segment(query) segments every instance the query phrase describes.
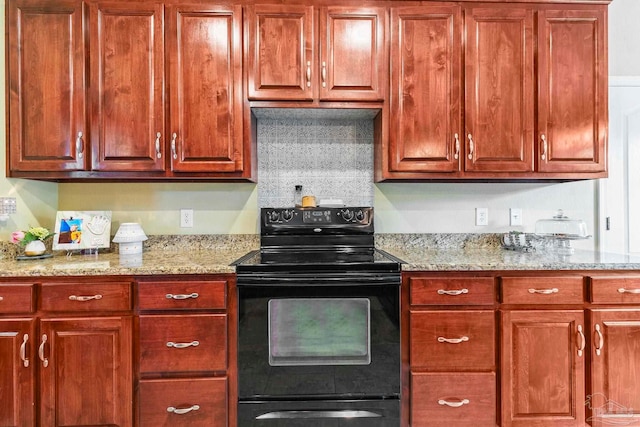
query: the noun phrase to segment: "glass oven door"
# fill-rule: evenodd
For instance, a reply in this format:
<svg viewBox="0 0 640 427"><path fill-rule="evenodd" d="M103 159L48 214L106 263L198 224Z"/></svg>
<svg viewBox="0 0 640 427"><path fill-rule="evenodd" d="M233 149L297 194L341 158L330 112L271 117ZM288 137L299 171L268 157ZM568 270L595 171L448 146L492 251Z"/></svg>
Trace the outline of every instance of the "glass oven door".
<svg viewBox="0 0 640 427"><path fill-rule="evenodd" d="M381 399L398 398L400 394L400 369L399 284L387 285L370 285L315 281L312 285L307 282L294 286L287 282L279 286L272 282L267 286L245 285L238 279L239 318L238 333L238 355L239 397L241 401L345 399Z"/></svg>

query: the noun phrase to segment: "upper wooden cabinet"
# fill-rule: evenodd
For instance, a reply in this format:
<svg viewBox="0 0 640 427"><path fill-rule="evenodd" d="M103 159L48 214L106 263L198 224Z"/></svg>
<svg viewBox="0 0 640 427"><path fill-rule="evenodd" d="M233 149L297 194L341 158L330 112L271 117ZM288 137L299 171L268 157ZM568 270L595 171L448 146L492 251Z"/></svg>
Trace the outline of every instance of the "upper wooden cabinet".
<svg viewBox="0 0 640 427"><path fill-rule="evenodd" d="M8 161L7 175L12 177L12 172L41 171L63 171L84 170L88 164L85 144L87 131L85 66L86 52L84 33L84 2L75 0L48 1L12 0L7 3L8 39L7 63L8 103L7 123L8 127L7 153Z"/></svg>
<svg viewBox="0 0 640 427"><path fill-rule="evenodd" d="M607 119L606 5L536 5L520 3L476 4L469 2L461 6L441 4L427 7L391 7L391 74L389 138L376 144L377 165L376 180L411 179L578 179L606 177Z"/></svg>
<svg viewBox="0 0 640 427"><path fill-rule="evenodd" d="M381 101L385 99L387 52L385 41L386 9L381 7L355 7L327 6L319 7L296 5L253 5L247 7L246 23L248 28L247 75L248 96L249 100L345 101Z"/></svg>

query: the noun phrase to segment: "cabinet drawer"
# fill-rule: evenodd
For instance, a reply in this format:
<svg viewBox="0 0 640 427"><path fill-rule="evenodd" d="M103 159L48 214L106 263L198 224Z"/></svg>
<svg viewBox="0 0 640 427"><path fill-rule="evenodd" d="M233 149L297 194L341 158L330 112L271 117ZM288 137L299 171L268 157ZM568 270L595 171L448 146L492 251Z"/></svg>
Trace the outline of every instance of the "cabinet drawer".
<svg viewBox="0 0 640 427"><path fill-rule="evenodd" d="M584 302L584 281L582 276L564 276L560 277L501 277L501 299L503 303L508 304L580 304Z"/></svg>
<svg viewBox="0 0 640 427"><path fill-rule="evenodd" d="M455 426L496 427L496 382L494 373L411 373L411 427L448 427Z"/></svg>
<svg viewBox="0 0 640 427"><path fill-rule="evenodd" d="M594 303L625 303L636 304L640 303L640 276L633 277L627 276L601 276L599 277L591 277L590 280L591 301Z"/></svg>
<svg viewBox="0 0 640 427"><path fill-rule="evenodd" d="M34 284L2 284L0 287L0 314L9 313L29 313L34 311L34 300L33 296Z"/></svg>
<svg viewBox="0 0 640 427"><path fill-rule="evenodd" d="M171 281L169 282L142 282L138 283L138 305L141 310L153 310L157 309L168 310L209 309L224 309L226 306L226 293L227 281Z"/></svg>
<svg viewBox="0 0 640 427"><path fill-rule="evenodd" d="M227 317L223 314L205 314L201 315L174 315L140 316L140 369L142 373L159 372L181 372L222 371L226 370L227 364L226 352L227 334Z"/></svg>
<svg viewBox="0 0 640 427"><path fill-rule="evenodd" d="M193 427L203 426L212 427L227 427L227 380L225 376L218 378L204 378L149 380L141 380L140 385L140 414L139 427L148 427L169 426L176 427L184 426Z"/></svg>
<svg viewBox="0 0 640 427"><path fill-rule="evenodd" d="M46 283L42 285L41 304L42 310L49 311L71 311L75 312L102 311L116 311L131 310L132 306L131 299L131 284L127 282L104 283L98 282L97 283L77 284L79 283L68 284Z"/></svg>
<svg viewBox="0 0 640 427"><path fill-rule="evenodd" d="M495 317L493 311L410 311L410 361L412 369L417 367L433 370L448 370L452 369L465 370L494 369L495 365Z"/></svg>
<svg viewBox="0 0 640 427"><path fill-rule="evenodd" d="M442 277L424 278L412 277L409 280L410 292L410 303L413 305L490 305L494 303L494 279L490 277L462 277L456 278Z"/></svg>

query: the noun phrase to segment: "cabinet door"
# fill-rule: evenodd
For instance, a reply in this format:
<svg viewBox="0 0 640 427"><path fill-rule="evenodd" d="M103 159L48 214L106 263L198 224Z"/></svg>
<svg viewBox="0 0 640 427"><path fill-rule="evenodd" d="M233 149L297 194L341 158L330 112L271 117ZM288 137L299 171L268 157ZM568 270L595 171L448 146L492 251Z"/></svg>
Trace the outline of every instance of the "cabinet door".
<svg viewBox="0 0 640 427"><path fill-rule="evenodd" d="M640 370L640 310L603 310L591 310L591 327L590 332L592 340L591 361L591 391L587 398L586 403L590 418L588 420L592 426L604 426L613 424L622 425L634 425L638 423L640 418L640 386L638 382L638 374Z"/></svg>
<svg viewBox="0 0 640 427"><path fill-rule="evenodd" d="M103 171L163 171L166 135L164 135L164 61L163 4L131 2L90 4L91 76L91 95L93 107L91 140L93 169Z"/></svg>
<svg viewBox="0 0 640 427"><path fill-rule="evenodd" d="M606 5L600 8L592 7L587 10L544 10L539 12L538 35L538 72L539 76L538 113L538 170L545 172L606 172L606 151L608 110L606 40Z"/></svg>
<svg viewBox="0 0 640 427"><path fill-rule="evenodd" d="M384 8L353 8L333 6L322 8L320 12L320 99L325 100L350 100L375 101L384 99L387 75L387 51L385 43L386 12Z"/></svg>
<svg viewBox="0 0 640 427"><path fill-rule="evenodd" d="M170 61L170 128L171 169L177 172L237 172L243 170L242 74L241 19L241 6L202 6L198 7L174 6L169 9L167 42Z"/></svg>
<svg viewBox="0 0 640 427"><path fill-rule="evenodd" d="M0 425L9 427L35 426L34 384L35 386L34 366L37 362L34 358L34 322L30 319L0 319L0 394L1 398L0 411Z"/></svg>
<svg viewBox="0 0 640 427"><path fill-rule="evenodd" d="M7 2L8 36L8 117L9 175L14 171L68 171L85 169L84 137L87 131L85 108L85 50L82 1L12 0Z"/></svg>
<svg viewBox="0 0 640 427"><path fill-rule="evenodd" d="M541 311L505 311L501 313L502 323L501 363L502 385L502 426L571 427L583 427L585 423L585 375L584 348L586 344L584 329L584 315L582 310L565 310Z"/></svg>
<svg viewBox="0 0 640 427"><path fill-rule="evenodd" d="M313 7L298 5L255 5L247 7L247 23L249 34L247 58L248 68L248 99L253 100L267 99L272 100L312 100L318 92L316 81L317 60L314 56L315 45L313 20L314 12Z"/></svg>
<svg viewBox="0 0 640 427"><path fill-rule="evenodd" d="M95 317L93 318L76 318L42 319L38 337L39 353L43 357L38 362L40 370L40 417L42 426L131 426L133 417L132 400L132 321L130 317Z"/></svg>
<svg viewBox="0 0 640 427"><path fill-rule="evenodd" d="M391 54L390 139L388 155L388 167L391 172L455 172L459 170L461 145L460 127L461 121L460 95L461 87L461 58L462 18L459 6L434 6L429 8L419 7L391 8Z"/></svg>
<svg viewBox="0 0 640 427"><path fill-rule="evenodd" d="M466 132L464 136L466 149L465 170L488 172L533 172L534 82L534 67L533 9L527 8L516 8L498 6L490 8L470 8L465 12L466 40L465 64L466 70L465 86Z"/></svg>

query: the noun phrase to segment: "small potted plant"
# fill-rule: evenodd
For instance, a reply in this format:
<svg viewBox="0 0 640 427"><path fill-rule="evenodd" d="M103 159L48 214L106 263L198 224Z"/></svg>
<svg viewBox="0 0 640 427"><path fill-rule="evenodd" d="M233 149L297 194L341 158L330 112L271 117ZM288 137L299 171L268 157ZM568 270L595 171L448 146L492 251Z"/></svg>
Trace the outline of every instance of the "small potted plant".
<svg viewBox="0 0 640 427"><path fill-rule="evenodd" d="M42 255L47 251L45 243L48 240L56 234L51 232L46 228L42 227L31 227L26 231L16 231L11 234L11 242L14 243L19 244L24 247L24 254L27 256L37 256Z"/></svg>

